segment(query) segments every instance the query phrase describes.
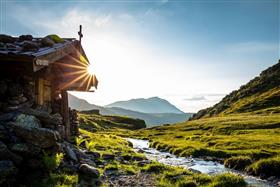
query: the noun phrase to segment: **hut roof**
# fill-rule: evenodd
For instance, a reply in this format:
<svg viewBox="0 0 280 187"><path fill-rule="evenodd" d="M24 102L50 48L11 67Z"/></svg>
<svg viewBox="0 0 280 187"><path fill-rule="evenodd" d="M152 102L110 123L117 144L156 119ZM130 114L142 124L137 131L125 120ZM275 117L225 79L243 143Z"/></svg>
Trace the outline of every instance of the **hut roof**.
<svg viewBox="0 0 280 187"><path fill-rule="evenodd" d="M16 70L17 66L21 66L26 72L33 73L43 70L53 65L59 69L61 73L66 72L73 75L66 77L62 80L66 83L66 80L72 82L65 89L77 90L82 91L88 91L92 86L97 87L98 82L95 76L91 75L92 77L90 83L87 82L82 79L77 79L78 74L77 71L81 71L81 68L84 68L86 74L86 69L89 64L88 59L79 41L74 38L61 38L56 35L49 35L43 38L34 38L30 35L23 35L19 37L14 37L6 35L0 35L0 66L2 70L9 67L13 67L11 68ZM83 59L82 61L79 59Z"/></svg>

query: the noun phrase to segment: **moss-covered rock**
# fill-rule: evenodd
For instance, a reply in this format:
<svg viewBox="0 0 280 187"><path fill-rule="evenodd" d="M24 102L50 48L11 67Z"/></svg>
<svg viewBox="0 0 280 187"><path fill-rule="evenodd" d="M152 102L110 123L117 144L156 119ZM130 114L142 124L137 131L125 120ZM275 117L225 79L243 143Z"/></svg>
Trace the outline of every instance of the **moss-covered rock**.
<svg viewBox="0 0 280 187"><path fill-rule="evenodd" d="M225 160L224 164L226 167L235 169L239 170L243 170L248 166L253 163L252 162L252 161L250 157L246 156L239 156L235 157L232 157Z"/></svg>
<svg viewBox="0 0 280 187"><path fill-rule="evenodd" d="M272 158L262 159L249 166L247 170L248 173L251 174L258 176L261 176L261 178L267 178L271 176L276 176L280 177L280 157L276 157Z"/></svg>

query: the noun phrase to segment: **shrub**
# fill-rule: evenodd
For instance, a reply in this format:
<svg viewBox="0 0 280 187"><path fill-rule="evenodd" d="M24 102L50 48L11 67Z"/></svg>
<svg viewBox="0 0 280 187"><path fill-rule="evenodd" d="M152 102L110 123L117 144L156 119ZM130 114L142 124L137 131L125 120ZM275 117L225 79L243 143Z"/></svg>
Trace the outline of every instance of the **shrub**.
<svg viewBox="0 0 280 187"><path fill-rule="evenodd" d="M239 170L243 170L248 166L253 163L252 162L252 161L250 157L246 156L235 156L237 157L232 157L225 160L224 164L226 167L235 169Z"/></svg>
<svg viewBox="0 0 280 187"><path fill-rule="evenodd" d="M271 176L280 176L280 157L276 157L272 158L262 159L249 166L247 170L248 173L258 176L268 177Z"/></svg>
<svg viewBox="0 0 280 187"><path fill-rule="evenodd" d="M210 183L210 187L244 187L246 186L246 182L244 180L242 176L232 174L228 173L224 174L220 174L215 176L211 184Z"/></svg>
<svg viewBox="0 0 280 187"><path fill-rule="evenodd" d="M81 144L86 140L84 139L79 137L75 137L75 142L78 148L79 148Z"/></svg>
<svg viewBox="0 0 280 187"><path fill-rule="evenodd" d="M59 43L64 42L64 39L60 38L59 36L55 34L52 34L47 36L48 37L54 41L55 43Z"/></svg>
<svg viewBox="0 0 280 187"><path fill-rule="evenodd" d="M52 174L51 173L50 178L48 182L49 186L54 186L56 187L61 186L66 186L70 187L71 186L73 187L78 185L78 175L59 174Z"/></svg>
<svg viewBox="0 0 280 187"><path fill-rule="evenodd" d="M92 141L85 141L85 145L86 149L90 151L91 150L94 148L94 142Z"/></svg>
<svg viewBox="0 0 280 187"><path fill-rule="evenodd" d="M43 162L46 169L46 170L50 172L57 168L60 164L63 159L63 155L64 157L63 153L57 153L53 156L49 156L47 153L43 152Z"/></svg>

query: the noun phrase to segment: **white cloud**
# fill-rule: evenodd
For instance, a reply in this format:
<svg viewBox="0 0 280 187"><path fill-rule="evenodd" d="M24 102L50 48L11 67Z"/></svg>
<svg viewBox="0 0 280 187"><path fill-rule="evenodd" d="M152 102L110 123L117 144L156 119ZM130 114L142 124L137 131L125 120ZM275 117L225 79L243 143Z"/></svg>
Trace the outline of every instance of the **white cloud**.
<svg viewBox="0 0 280 187"><path fill-rule="evenodd" d="M37 30L42 36L42 32L45 34L54 33L64 37L77 37L78 26L82 23L84 30L83 46L89 58L90 62L94 64L95 70L100 83L97 92L93 93L81 95L86 99L93 104L104 105L119 100L125 100L133 98L142 97L160 96L172 93L189 93L192 97L196 97L195 93L210 92L223 92L228 86L227 80L214 80L210 70L214 67L199 62L205 61L205 57L194 57L190 55L182 55L174 54L144 37L141 37L142 25L136 25L140 22L143 21L141 16L136 16L124 13L118 15L102 12L87 11L76 8L65 11L60 18L52 14L51 10L36 10L41 12L37 17L26 13L29 9L23 9L26 12L16 19L24 19L26 25L31 29ZM203 95L206 99L204 102L192 102L184 101L187 95L172 97L163 97L173 102L181 109L187 112L194 112L200 109L214 104L218 100L211 99L211 96ZM157 15L157 10L151 10L148 16ZM147 21L147 17L143 19Z"/></svg>

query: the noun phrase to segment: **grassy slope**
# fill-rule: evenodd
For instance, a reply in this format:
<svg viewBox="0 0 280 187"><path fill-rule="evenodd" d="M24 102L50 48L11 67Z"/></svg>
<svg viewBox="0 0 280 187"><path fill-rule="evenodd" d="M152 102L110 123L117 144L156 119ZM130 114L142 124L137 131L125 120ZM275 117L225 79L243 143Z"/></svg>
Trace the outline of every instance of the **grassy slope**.
<svg viewBox="0 0 280 187"><path fill-rule="evenodd" d="M78 118L79 118L80 128L92 131L104 130L111 129L119 128L124 129L130 129L132 130L144 128L146 127L145 121L139 119L135 119L123 116L109 116L99 115L93 114L79 113Z"/></svg>
<svg viewBox="0 0 280 187"><path fill-rule="evenodd" d="M153 141L153 146L158 147L166 148L166 149L179 155L211 156L224 157L229 157L233 155L241 155L260 156L280 154L280 114L264 115L244 115L234 115L219 117L205 118L175 125L153 128L138 131L133 135L148 138Z"/></svg>
<svg viewBox="0 0 280 187"><path fill-rule="evenodd" d="M222 99L223 100L212 107L200 111L195 115L194 115L193 119L198 119L206 117L217 116L232 114L247 113L263 114L280 113L280 62L264 71L260 75L249 82L245 85L241 86L239 90L234 91Z"/></svg>
<svg viewBox="0 0 280 187"><path fill-rule="evenodd" d="M152 140L152 146L158 149L164 149L180 156L186 156L190 155L197 156L210 156L220 158L232 158L226 161L226 166L235 167L240 167L253 174L271 176L275 175L280 177L280 105L280 61L277 64L264 71L257 77L252 80L247 84L223 98L222 101L211 107L200 111L194 116L192 121L169 126L157 127L138 131L132 135ZM239 163L244 163L247 165L241 167ZM265 160L268 156L270 158Z"/></svg>
<svg viewBox="0 0 280 187"><path fill-rule="evenodd" d="M92 126L93 123L99 127L94 129L94 133L81 129L80 128L81 137L76 139L79 146L91 151L97 152L101 154L101 158L101 162L106 163L104 167L98 168L103 174L108 170L115 169L121 174L127 175L131 175L139 173L147 173L151 175L155 178L156 182L156 186L168 187L185 186L203 186L207 187L214 186L229 186L227 187L236 186L246 186L242 178L242 177L230 174L226 174L214 176L211 177L207 175L203 174L199 174L193 173L184 169L176 167L165 166L156 162L152 162L152 163L141 166L135 161L131 160L125 163L119 161L115 159L110 162L107 161L105 162L102 159L102 154L111 154L123 156L127 156L128 155L133 158L141 157L145 156L134 152L127 141L120 137L119 134L122 135L131 134L135 132L128 129L123 128L117 128L120 126L112 126L112 123L108 126L96 118L101 116L92 115L88 115L80 114L80 119L81 117L85 120L83 126ZM106 183L102 185L106 186Z"/></svg>

